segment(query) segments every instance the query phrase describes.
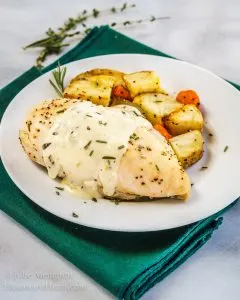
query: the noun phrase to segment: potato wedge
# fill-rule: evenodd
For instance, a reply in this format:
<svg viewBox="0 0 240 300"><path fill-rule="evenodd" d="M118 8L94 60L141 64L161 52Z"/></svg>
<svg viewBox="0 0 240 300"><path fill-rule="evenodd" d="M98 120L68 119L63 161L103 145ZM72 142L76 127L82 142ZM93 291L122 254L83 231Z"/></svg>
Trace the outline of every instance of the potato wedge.
<svg viewBox="0 0 240 300"><path fill-rule="evenodd" d="M111 94L112 88L115 82L114 77L107 75L97 75L95 76L91 76L89 77L71 81L71 83L65 88L64 93L64 98L73 98L86 100L91 101L95 104L106 106L108 106L110 102L111 98Z"/></svg>
<svg viewBox="0 0 240 300"><path fill-rule="evenodd" d="M71 80L71 84L73 81L77 81L81 79L85 79L93 76L100 75L107 75L115 78L114 86L121 85L125 87L126 89L126 85L124 80L123 79L124 73L121 72L116 70L108 69L102 69L96 68L98 69L93 69L89 71L82 73L78 75Z"/></svg>
<svg viewBox="0 0 240 300"><path fill-rule="evenodd" d="M144 111L147 118L152 124L162 124L162 118L168 115L174 111L179 109L184 106L183 105L175 100L174 98L160 93L146 93L135 97L133 101L133 103L137 104Z"/></svg>
<svg viewBox="0 0 240 300"><path fill-rule="evenodd" d="M133 73L123 75L123 78L130 93L132 98L133 98L137 95L143 93L155 92L159 92L161 91L160 86L160 80L156 72L150 71L143 71L139 72Z"/></svg>
<svg viewBox="0 0 240 300"><path fill-rule="evenodd" d="M189 105L185 105L179 110L171 113L169 116L165 117L163 121L165 126L170 133L171 134L175 136L181 134L185 133L191 130L201 130L203 127L203 119L202 115L200 111L196 106L192 104L187 104Z"/></svg>
<svg viewBox="0 0 240 300"><path fill-rule="evenodd" d="M172 138L169 141L174 151L177 156L179 161L183 168L188 168L199 160L200 160L203 154L203 138L201 132L197 130L193 130L184 134L179 135Z"/></svg>

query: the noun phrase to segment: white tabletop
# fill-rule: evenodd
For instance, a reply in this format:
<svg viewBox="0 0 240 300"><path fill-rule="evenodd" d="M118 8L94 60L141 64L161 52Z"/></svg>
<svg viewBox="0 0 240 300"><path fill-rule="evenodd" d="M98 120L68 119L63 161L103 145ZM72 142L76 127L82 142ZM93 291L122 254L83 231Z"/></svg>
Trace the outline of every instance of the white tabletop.
<svg viewBox="0 0 240 300"><path fill-rule="evenodd" d="M121 29L120 31L155 48L184 60L192 62L206 68L227 79L240 83L240 61L239 57L240 49L240 0L168 0L138 0L136 9L127 12L123 15L117 15L113 18L106 15L96 20L94 24L105 24L114 20L139 19L148 15L163 16L170 16L170 19L156 23ZM112 295L68 262L5 214L0 211L0 299L9 300L39 300L43 298L47 300L73 300L77 299L102 300L115 299ZM143 296L142 300L157 300L161 299L172 300L192 300L213 299L224 300L228 299L235 300L239 299L240 291L239 281L240 277L240 203L225 214L223 224L213 235L212 239L192 257L163 281L158 284ZM115 6L121 1L108 0L100 1L94 0L82 1L76 0L40 1L34 0L0 0L0 35L1 39L0 54L0 86L3 86L32 66L36 55L36 51L24 52L21 47L42 37L43 32L50 26L55 28L61 25L66 18L76 15L85 8L101 8ZM49 59L47 63L56 58Z"/></svg>

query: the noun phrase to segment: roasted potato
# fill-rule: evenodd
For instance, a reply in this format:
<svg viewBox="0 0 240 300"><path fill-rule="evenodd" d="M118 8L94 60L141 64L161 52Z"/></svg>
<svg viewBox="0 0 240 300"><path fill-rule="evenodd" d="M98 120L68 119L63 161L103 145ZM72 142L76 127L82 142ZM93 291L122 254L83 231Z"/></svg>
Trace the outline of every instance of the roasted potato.
<svg viewBox="0 0 240 300"><path fill-rule="evenodd" d="M112 88L115 82L115 78L113 76L105 75L96 75L76 80L72 80L70 84L65 88L64 93L64 97L67 98L85 99L86 100L91 101L95 104L106 106L108 106L110 102L111 98L111 94Z"/></svg>
<svg viewBox="0 0 240 300"><path fill-rule="evenodd" d="M137 95L143 93L155 92L159 92L161 91L160 86L160 80L156 72L150 71L143 71L139 72L133 73L123 75L123 78L130 93L132 98L133 98Z"/></svg>
<svg viewBox="0 0 240 300"><path fill-rule="evenodd" d="M201 159L203 152L203 138L201 132L197 130L193 130L184 134L179 135L172 138L169 141L174 151L177 156L179 161L183 168L187 168L192 165L196 162Z"/></svg>
<svg viewBox="0 0 240 300"><path fill-rule="evenodd" d="M162 124L162 118L170 114L170 113L183 107L183 104L182 104L178 102L173 98L169 96L159 93L146 93L135 97L133 101L133 103L139 105L141 109L145 112L145 114L149 121L153 124Z"/></svg>
<svg viewBox="0 0 240 300"><path fill-rule="evenodd" d="M201 130L203 127L203 119L202 115L200 111L196 106L192 104L187 104L189 105L184 105L180 110L172 112L171 114L165 117L163 121L165 126L169 132L171 134L175 136L181 134L185 133L191 130Z"/></svg>
<svg viewBox="0 0 240 300"><path fill-rule="evenodd" d="M121 72L116 70L108 69L102 69L96 68L98 69L93 69L89 71L82 73L78 75L71 80L71 83L75 81L77 81L81 79L85 79L94 76L103 75L107 75L115 78L114 86L121 85L125 87L126 89L126 85L124 80L123 79L124 73Z"/></svg>

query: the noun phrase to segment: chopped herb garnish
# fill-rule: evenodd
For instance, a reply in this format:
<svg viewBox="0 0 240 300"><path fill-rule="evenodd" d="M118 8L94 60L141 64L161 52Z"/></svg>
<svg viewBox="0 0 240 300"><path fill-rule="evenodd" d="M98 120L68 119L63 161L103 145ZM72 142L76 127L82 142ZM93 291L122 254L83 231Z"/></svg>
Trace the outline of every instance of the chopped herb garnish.
<svg viewBox="0 0 240 300"><path fill-rule="evenodd" d="M126 112L124 111L120 111L123 113L121 114L126 114Z"/></svg>
<svg viewBox="0 0 240 300"><path fill-rule="evenodd" d="M44 150L50 146L52 144L50 143L46 143L42 145L42 149Z"/></svg>
<svg viewBox="0 0 240 300"><path fill-rule="evenodd" d="M159 171L159 169L158 165L155 164L156 170Z"/></svg>
<svg viewBox="0 0 240 300"><path fill-rule="evenodd" d="M113 159L111 160L116 159L116 157L110 156L103 156L102 159L110 159L108 160Z"/></svg>
<svg viewBox="0 0 240 300"><path fill-rule="evenodd" d="M160 100L156 100L156 101L153 102L155 103L160 103L164 102Z"/></svg>
<svg viewBox="0 0 240 300"><path fill-rule="evenodd" d="M227 144L224 149L224 153L225 152L228 150L229 146Z"/></svg>
<svg viewBox="0 0 240 300"><path fill-rule="evenodd" d="M130 139L138 140L140 138L135 134L137 133L133 133L130 137Z"/></svg>
<svg viewBox="0 0 240 300"><path fill-rule="evenodd" d="M66 109L63 109L56 112L58 114L62 113L66 111Z"/></svg>
<svg viewBox="0 0 240 300"><path fill-rule="evenodd" d="M102 143L107 144L107 141L101 140L96 140L97 143Z"/></svg>
<svg viewBox="0 0 240 300"><path fill-rule="evenodd" d="M56 193L59 197L60 194L59 191L56 191Z"/></svg>
<svg viewBox="0 0 240 300"><path fill-rule="evenodd" d="M136 111L133 111L134 114L139 117L141 115L138 115Z"/></svg>
<svg viewBox="0 0 240 300"><path fill-rule="evenodd" d="M90 117L92 118L92 116L88 114L85 116Z"/></svg>
<svg viewBox="0 0 240 300"><path fill-rule="evenodd" d="M191 186L195 185L193 184L195 183L191 183Z"/></svg>
<svg viewBox="0 0 240 300"><path fill-rule="evenodd" d="M202 166L200 169L200 171L202 171L208 168L207 166Z"/></svg>
<svg viewBox="0 0 240 300"><path fill-rule="evenodd" d="M88 148L92 142L93 141L89 141L84 147L85 150L88 149Z"/></svg>
<svg viewBox="0 0 240 300"><path fill-rule="evenodd" d="M74 212L73 211L72 215L74 218L78 218L79 216Z"/></svg>
<svg viewBox="0 0 240 300"><path fill-rule="evenodd" d="M97 112L96 113L96 114L101 115L101 113Z"/></svg>
<svg viewBox="0 0 240 300"><path fill-rule="evenodd" d="M124 148L126 146L122 145L117 148L120 150Z"/></svg>
<svg viewBox="0 0 240 300"><path fill-rule="evenodd" d="M213 134L211 133L207 134L211 137L213 137Z"/></svg>
<svg viewBox="0 0 240 300"><path fill-rule="evenodd" d="M87 125L87 130L91 130L92 129L88 126Z"/></svg>
<svg viewBox="0 0 240 300"><path fill-rule="evenodd" d="M97 202L97 200L94 196L91 200L95 202Z"/></svg>
<svg viewBox="0 0 240 300"><path fill-rule="evenodd" d="M92 156L94 152L94 150L92 150L89 155L90 156Z"/></svg>
<svg viewBox="0 0 240 300"><path fill-rule="evenodd" d="M63 191L65 189L62 187L54 187L57 189Z"/></svg>
<svg viewBox="0 0 240 300"><path fill-rule="evenodd" d="M102 125L106 126L107 124L107 122L102 123L104 122L103 121L99 121L99 124Z"/></svg>
<svg viewBox="0 0 240 300"><path fill-rule="evenodd" d="M115 199L114 202L115 205L119 205L120 201L121 200Z"/></svg>
<svg viewBox="0 0 240 300"><path fill-rule="evenodd" d="M57 133L59 132L53 132L52 135L54 135L54 136L59 134Z"/></svg>

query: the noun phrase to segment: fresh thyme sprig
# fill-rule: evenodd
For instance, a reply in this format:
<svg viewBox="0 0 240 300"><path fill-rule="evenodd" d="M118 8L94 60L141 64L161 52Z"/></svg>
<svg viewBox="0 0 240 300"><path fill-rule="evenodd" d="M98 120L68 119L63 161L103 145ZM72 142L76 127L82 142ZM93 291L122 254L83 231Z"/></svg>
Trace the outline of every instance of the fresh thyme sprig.
<svg viewBox="0 0 240 300"><path fill-rule="evenodd" d="M163 17L157 17L151 16L150 18L134 20L121 22L119 23L114 22L109 25L112 27L118 27L118 28L120 27L131 26L144 23L152 22L160 20L164 20L169 19L171 18L169 16Z"/></svg>
<svg viewBox="0 0 240 300"><path fill-rule="evenodd" d="M64 47L68 46L72 43L69 39L76 36L80 36L82 38L90 32L92 28L87 26L86 23L89 19L98 17L104 13L110 13L114 14L123 12L128 9L135 7L137 5L133 4L123 3L122 6L109 8L101 11L94 8L94 9L90 11L84 10L75 18L70 18L65 22L63 26L54 31L53 29L49 28L46 32L46 37L40 40L34 42L28 45L23 48L25 50L31 48L40 48L41 50L39 55L36 60L36 66L41 68L43 63L49 55L61 53ZM119 23L113 22L108 25L115 28L119 28L127 26L131 26L143 23L149 22L153 22L158 20L162 20L169 19L169 17L161 17L157 18L153 16L145 19L134 20L121 22ZM82 30L80 30L73 32L77 27L78 25L82 25Z"/></svg>
<svg viewBox="0 0 240 300"><path fill-rule="evenodd" d="M54 70L52 72L55 82L55 84L50 78L49 81L50 83L60 97L63 97L64 85L64 80L66 73L66 67L62 67L62 69L58 63L58 67Z"/></svg>
<svg viewBox="0 0 240 300"><path fill-rule="evenodd" d="M122 12L130 8L134 8L136 4L129 4L125 3L120 7L114 7L106 9L101 11L94 8L92 11L88 12L87 10L83 10L76 18L70 18L65 22L63 26L54 31L53 29L49 28L46 32L46 37L40 40L34 42L28 45L23 48L25 50L31 48L43 48L40 53L36 60L36 67L42 67L42 64L50 54L59 54L65 46L69 46L69 43L64 43L64 40L69 37L72 37L78 34L83 34L80 31L73 33L69 31L76 29L77 25L81 24L84 29L83 35L86 35L91 29L87 27L85 23L88 19L93 18L97 18L100 14L108 12L113 13Z"/></svg>

